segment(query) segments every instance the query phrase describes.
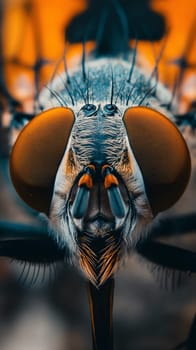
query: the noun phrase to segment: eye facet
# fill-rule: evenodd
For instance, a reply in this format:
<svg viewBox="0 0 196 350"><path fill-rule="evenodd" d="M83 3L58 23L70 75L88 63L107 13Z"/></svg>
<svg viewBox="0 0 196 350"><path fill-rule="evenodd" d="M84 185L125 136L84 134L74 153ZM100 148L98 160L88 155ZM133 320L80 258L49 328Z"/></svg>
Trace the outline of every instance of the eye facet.
<svg viewBox="0 0 196 350"><path fill-rule="evenodd" d="M74 115L71 109L61 107L57 107L43 112L36 117L23 129L16 142L13 148L10 159L10 172L12 180L16 190L20 196L28 205L37 210L48 214L52 195L54 182L58 167L66 148L74 121Z"/></svg>
<svg viewBox="0 0 196 350"><path fill-rule="evenodd" d="M87 104L83 106L82 109L82 110L85 114L85 116L90 116L94 114L97 108L96 107L94 104Z"/></svg>
<svg viewBox="0 0 196 350"><path fill-rule="evenodd" d="M112 116L117 112L117 108L116 105L110 104L108 104L104 106L104 111L107 115Z"/></svg>
<svg viewBox="0 0 196 350"><path fill-rule="evenodd" d="M124 116L124 121L130 145L132 149L143 176L145 187L149 201L154 214L155 214L168 208L174 204L180 197L184 191L190 176L190 157L188 149L184 140L181 134L177 128L170 120L160 113L152 109L145 107L133 107L126 110Z"/></svg>

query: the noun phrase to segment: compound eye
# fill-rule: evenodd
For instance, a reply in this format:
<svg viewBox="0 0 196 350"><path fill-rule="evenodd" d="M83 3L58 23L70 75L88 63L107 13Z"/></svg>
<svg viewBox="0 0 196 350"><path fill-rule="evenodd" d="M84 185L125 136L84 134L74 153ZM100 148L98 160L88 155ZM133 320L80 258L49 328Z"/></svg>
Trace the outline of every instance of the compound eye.
<svg viewBox="0 0 196 350"><path fill-rule="evenodd" d="M189 180L191 167L190 162L190 157L188 149L184 140L181 134L177 128L170 120L160 113L152 109L145 107L133 107L126 110L123 118L126 129L129 142L138 164L142 173L146 191L153 213L155 214L172 206L180 197L184 191Z"/></svg>
<svg viewBox="0 0 196 350"><path fill-rule="evenodd" d="M81 110L85 113L85 117L86 115L87 117L93 115L95 112L97 108L96 107L94 104L87 104L83 106Z"/></svg>
<svg viewBox="0 0 196 350"><path fill-rule="evenodd" d="M13 148L10 159L10 170L11 178L16 190L22 199L32 208L44 213L48 214L53 191L54 182L59 165L65 151L67 145L74 121L74 114L69 108L58 107L42 112L26 125L19 135L17 140Z"/></svg>
<svg viewBox="0 0 196 350"><path fill-rule="evenodd" d="M108 105L105 105L103 109L105 113L109 116L113 116L117 111L117 109L116 105L110 104L106 104Z"/></svg>

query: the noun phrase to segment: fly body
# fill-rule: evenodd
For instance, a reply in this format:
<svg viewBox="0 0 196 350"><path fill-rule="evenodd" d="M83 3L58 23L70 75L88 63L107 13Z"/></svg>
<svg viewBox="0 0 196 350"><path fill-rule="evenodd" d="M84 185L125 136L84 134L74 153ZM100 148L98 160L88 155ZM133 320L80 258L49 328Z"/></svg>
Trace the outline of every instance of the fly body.
<svg viewBox="0 0 196 350"><path fill-rule="evenodd" d="M50 232L60 246L68 249L71 261L82 270L89 280L97 286L105 282L116 270L128 250L132 250L137 242L147 235L149 225L156 214L172 205L184 190L189 177L190 163L188 151L180 133L170 121L171 113L164 108L171 99L171 94L151 75L146 75L135 64L135 51L130 57L129 62L122 59L102 58L86 59L84 53L82 63L77 69L67 71L53 81L41 94L39 102L44 110L24 129L16 143L11 158L11 174L19 194L32 206L48 214ZM40 189L42 186L47 198L42 198ZM36 141L37 136L33 136L36 131L40 134L40 140ZM47 210L42 208L42 203L47 202ZM46 195L47 185L51 194ZM21 155L21 152L26 148L27 152ZM52 146L47 148L47 140ZM35 164L29 161L33 157ZM168 158L168 147L171 154ZM32 141L28 143L30 134ZM174 170L167 171L172 166ZM42 161L46 162L45 167Z"/></svg>

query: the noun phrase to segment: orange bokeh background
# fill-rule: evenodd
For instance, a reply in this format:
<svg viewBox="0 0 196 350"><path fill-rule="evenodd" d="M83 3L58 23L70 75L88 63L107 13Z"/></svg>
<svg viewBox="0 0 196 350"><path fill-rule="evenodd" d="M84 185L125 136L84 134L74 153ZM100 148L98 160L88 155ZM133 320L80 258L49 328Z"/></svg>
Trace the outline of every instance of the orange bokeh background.
<svg viewBox="0 0 196 350"><path fill-rule="evenodd" d="M5 62L4 68L6 84L9 90L14 97L22 99L33 95L34 79L33 72L29 68L33 65L37 58L47 59L48 63L41 69L40 76L41 85L46 83L50 78L55 67L57 60L63 55L65 46L64 33L65 27L75 15L85 10L87 3L85 0L77 0L73 1L67 0L9 0L4 2L3 39L3 58ZM184 95L191 99L196 98L196 93L195 82L196 78L194 65L196 64L196 45L195 24L196 4L195 0L189 0L188 2L184 0L151 0L151 7L165 16L168 32L165 44L165 48L159 66L159 77L165 84L171 87L174 83L178 69L177 65L171 63L176 59L180 58L186 51L186 58L193 68L186 70L186 77L193 77L184 90ZM164 39L156 43L140 42L139 49L141 56L147 58L146 69L154 65L156 58L163 44ZM81 45L74 45L66 44L66 49L68 64L72 65L79 59L81 51ZM18 60L22 65L12 63L13 58Z"/></svg>

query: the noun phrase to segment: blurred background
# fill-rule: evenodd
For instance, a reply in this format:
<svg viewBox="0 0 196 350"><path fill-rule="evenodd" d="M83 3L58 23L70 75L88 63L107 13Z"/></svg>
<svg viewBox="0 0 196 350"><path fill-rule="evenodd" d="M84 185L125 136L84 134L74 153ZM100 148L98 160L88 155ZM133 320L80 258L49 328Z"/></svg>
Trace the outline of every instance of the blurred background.
<svg viewBox="0 0 196 350"><path fill-rule="evenodd" d="M28 224L37 227L45 227L45 223L38 213L28 208L16 194L10 180L8 166L9 151L18 132L11 121L15 110L33 114L34 103L38 91L50 80L59 59L66 52L68 67L73 67L81 61L80 20L84 14L96 16L96 6L101 7L103 1L67 0L0 0L0 166L0 221ZM50 272L44 283L29 287L28 281L20 281L23 265L5 258L0 258L0 350L9 350L87 350L91 350L91 340L90 321L85 282L74 268L67 266L58 266L55 274ZM175 276L158 268L154 268L134 253L117 274L114 302L114 336L115 350L171 350L187 338L196 310L196 280L194 276ZM163 45L165 47L159 63L159 79L172 90L180 70L180 98L177 108L177 113L184 113L195 107L196 92L196 1L177 0L129 1L124 0L122 5L127 6L127 13L134 14L136 23L145 25L139 16L144 8L163 17L164 25L155 27L150 41L140 35L137 60L143 69L150 72ZM196 214L196 147L195 132L187 126L183 131L192 156L192 174L190 183L183 197L173 208L162 214L163 218L171 218L176 215ZM191 230L185 234L168 238L167 242L196 252L196 232ZM180 287L172 291L170 287L174 278L181 279ZM89 51L95 46L92 34L86 47ZM130 46L135 37L130 36ZM58 70L62 71L63 67L60 63ZM156 38L156 29L159 34Z"/></svg>

